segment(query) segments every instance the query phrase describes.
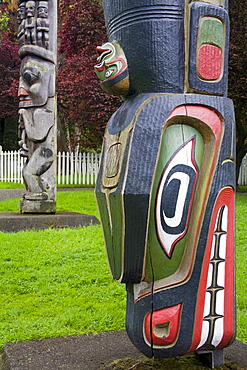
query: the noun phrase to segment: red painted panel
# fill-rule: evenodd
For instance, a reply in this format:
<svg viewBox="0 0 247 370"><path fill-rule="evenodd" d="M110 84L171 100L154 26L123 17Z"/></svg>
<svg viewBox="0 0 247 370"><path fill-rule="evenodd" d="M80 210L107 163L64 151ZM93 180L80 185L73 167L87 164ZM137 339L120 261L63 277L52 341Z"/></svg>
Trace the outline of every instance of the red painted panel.
<svg viewBox="0 0 247 370"><path fill-rule="evenodd" d="M227 243L226 254L226 261L225 284L225 294L224 309L225 313L224 322L224 334L221 342L217 348L223 348L227 346L231 341L234 337L235 333L235 257L234 251L235 241L235 195L233 189L230 189L228 195L225 189L225 197L228 198L229 216L229 227Z"/></svg>
<svg viewBox="0 0 247 370"><path fill-rule="evenodd" d="M197 63L198 67L198 73L200 77L206 80L211 80L211 81L219 79L221 75L222 71L223 58L221 49L213 45L203 44L199 50L198 55L198 59Z"/></svg>
<svg viewBox="0 0 247 370"><path fill-rule="evenodd" d="M227 205L229 212L228 220L226 257L225 264L226 262L225 282L224 321L224 334L221 342L216 349L223 348L229 344L233 338L235 333L234 293L234 210L235 198L234 191L231 187L223 188L217 198L213 212L209 230L207 244L202 269L200 283L198 293L198 299L196 311L193 340L189 352L195 351L200 343L201 337L204 308L206 290L208 271L210 260L211 248L214 232L215 221L219 210L223 205Z"/></svg>
<svg viewBox="0 0 247 370"><path fill-rule="evenodd" d="M212 130L215 136L216 141L215 146L217 149L220 144L221 137L223 132L222 126L222 122L221 118L216 112L209 108L205 106L185 105L181 105L174 109L168 118L167 121L172 118L180 115L195 118L207 124Z"/></svg>
<svg viewBox="0 0 247 370"><path fill-rule="evenodd" d="M182 303L177 305L157 310L153 312L148 313L145 318L144 325L144 329L146 338L150 345L159 346L165 346L173 344L176 340L178 336L180 324L180 320L182 308Z"/></svg>

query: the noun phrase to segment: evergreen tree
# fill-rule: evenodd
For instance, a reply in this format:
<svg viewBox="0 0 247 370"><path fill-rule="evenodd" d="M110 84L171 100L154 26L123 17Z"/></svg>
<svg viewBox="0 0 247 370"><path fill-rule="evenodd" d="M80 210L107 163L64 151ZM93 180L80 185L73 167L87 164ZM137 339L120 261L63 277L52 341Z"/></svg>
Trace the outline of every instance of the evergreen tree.
<svg viewBox="0 0 247 370"><path fill-rule="evenodd" d="M235 111L237 130L237 180L242 160L247 151L247 21L246 23L247 15L247 2L244 0L239 1L230 1L230 17L231 23L229 65L229 97L233 99L235 107Z"/></svg>

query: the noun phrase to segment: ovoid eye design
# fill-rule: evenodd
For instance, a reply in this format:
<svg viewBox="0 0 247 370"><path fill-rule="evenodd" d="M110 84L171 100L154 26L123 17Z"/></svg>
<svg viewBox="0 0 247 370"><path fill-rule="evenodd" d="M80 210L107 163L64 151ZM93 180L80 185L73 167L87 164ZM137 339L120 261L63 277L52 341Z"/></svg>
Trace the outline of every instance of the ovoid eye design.
<svg viewBox="0 0 247 370"><path fill-rule="evenodd" d="M108 78L113 74L114 70L112 69L108 69L105 74L105 77Z"/></svg>
<svg viewBox="0 0 247 370"><path fill-rule="evenodd" d="M38 74L32 72L28 70L24 72L23 77L27 84L31 85L33 82L39 78L39 73L36 73Z"/></svg>

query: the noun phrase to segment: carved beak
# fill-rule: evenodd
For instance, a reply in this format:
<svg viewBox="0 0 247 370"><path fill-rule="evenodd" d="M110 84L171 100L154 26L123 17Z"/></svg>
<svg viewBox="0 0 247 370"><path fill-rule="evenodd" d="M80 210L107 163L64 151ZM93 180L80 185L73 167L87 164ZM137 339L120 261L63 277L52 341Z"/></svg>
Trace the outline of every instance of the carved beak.
<svg viewBox="0 0 247 370"><path fill-rule="evenodd" d="M22 96L28 96L28 92L23 88L19 88L18 92L18 96L24 95Z"/></svg>
<svg viewBox="0 0 247 370"><path fill-rule="evenodd" d="M25 102L32 101L32 100L28 93L25 89L21 87L22 88L19 88L18 92L18 96L20 97L19 101L21 102L19 103Z"/></svg>
<svg viewBox="0 0 247 370"><path fill-rule="evenodd" d="M99 54L100 54L98 58L97 59L98 62L102 63L103 59L112 53L112 50L110 48L106 48L102 46L97 46L96 49Z"/></svg>

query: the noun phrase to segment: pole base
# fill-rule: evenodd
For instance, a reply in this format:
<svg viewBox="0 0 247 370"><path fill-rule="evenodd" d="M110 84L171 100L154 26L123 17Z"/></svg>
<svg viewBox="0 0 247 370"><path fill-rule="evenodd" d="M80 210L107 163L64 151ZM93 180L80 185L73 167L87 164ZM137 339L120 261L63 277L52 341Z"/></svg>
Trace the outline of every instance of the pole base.
<svg viewBox="0 0 247 370"><path fill-rule="evenodd" d="M213 369L220 366L224 366L224 351L223 349L220 349L216 350L202 350L196 351L197 356L199 359L199 360L212 369Z"/></svg>
<svg viewBox="0 0 247 370"><path fill-rule="evenodd" d="M23 213L48 214L52 214L56 213L56 202L53 200L29 200L25 199L21 201L20 202L20 212Z"/></svg>

